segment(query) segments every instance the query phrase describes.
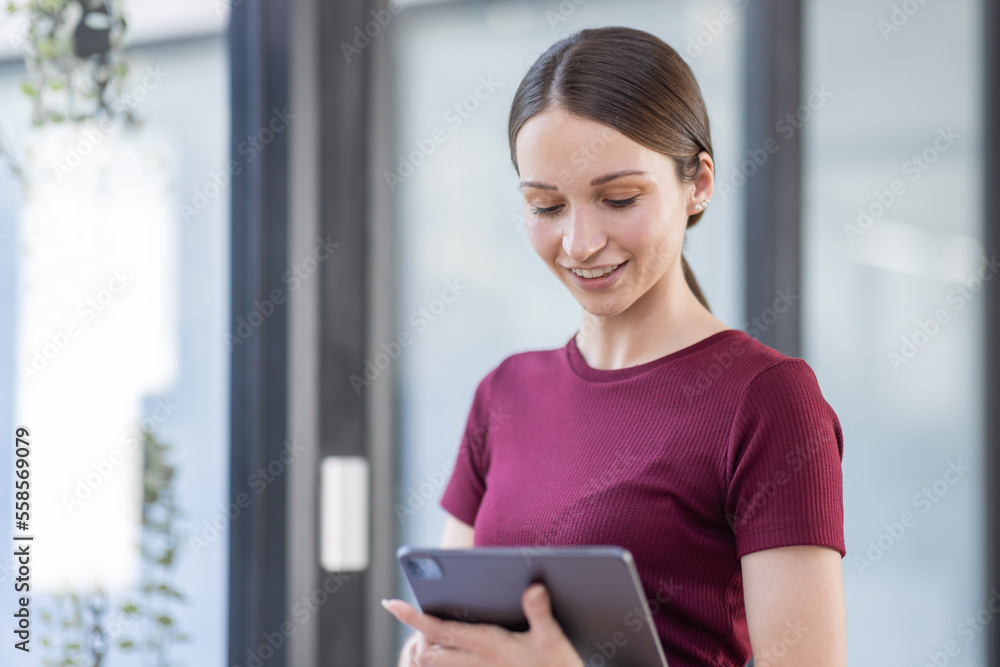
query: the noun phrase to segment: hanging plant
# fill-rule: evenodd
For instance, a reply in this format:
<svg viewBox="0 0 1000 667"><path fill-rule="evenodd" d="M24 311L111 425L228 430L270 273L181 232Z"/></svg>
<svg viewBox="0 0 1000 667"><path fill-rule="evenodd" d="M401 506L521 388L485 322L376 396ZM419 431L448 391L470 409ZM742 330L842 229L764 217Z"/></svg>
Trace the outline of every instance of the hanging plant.
<svg viewBox="0 0 1000 667"><path fill-rule="evenodd" d="M146 637L143 642L127 639L118 642L121 649L139 648L148 652L157 667L167 667L172 664L170 650L174 644L190 641L189 636L179 630L172 613L175 604L185 602L186 597L172 585L179 537L176 520L180 516L174 486L176 467L168 462L171 446L158 441L152 433L144 432L144 439L142 537L143 582L140 589L141 601L138 612L147 616Z"/></svg>
<svg viewBox="0 0 1000 667"><path fill-rule="evenodd" d="M128 123L134 122L128 107L114 103L120 95L129 67L122 47L126 23L119 0L32 0L25 2L8 4L8 13L25 17L28 24L25 43L25 59L28 75L21 85L22 91L33 100L32 120L35 125L72 120L79 121L102 117L120 118Z"/></svg>
<svg viewBox="0 0 1000 667"><path fill-rule="evenodd" d="M118 102L130 67L122 44L127 23L121 8L122 0L32 0L25 2L7 2L7 11L10 15L23 17L28 25L24 34L13 39L23 47L27 76L21 83L21 91L32 99L32 123L37 126L68 121L107 120L133 126L137 121L129 105ZM23 170L0 129L0 159L15 177L24 178Z"/></svg>

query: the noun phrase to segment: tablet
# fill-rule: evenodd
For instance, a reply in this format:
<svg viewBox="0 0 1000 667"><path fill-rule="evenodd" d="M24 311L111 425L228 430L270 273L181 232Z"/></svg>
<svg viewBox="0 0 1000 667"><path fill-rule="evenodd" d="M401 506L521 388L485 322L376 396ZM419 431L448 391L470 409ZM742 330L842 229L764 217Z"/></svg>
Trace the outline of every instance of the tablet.
<svg viewBox="0 0 1000 667"><path fill-rule="evenodd" d="M397 557L421 610L443 619L497 624L513 631L525 631L529 628L521 604L521 595L532 582L543 582L549 590L554 616L587 667L666 667L667 663L631 553L620 546L555 547L520 547L453 549L417 548L404 545L397 550Z"/></svg>

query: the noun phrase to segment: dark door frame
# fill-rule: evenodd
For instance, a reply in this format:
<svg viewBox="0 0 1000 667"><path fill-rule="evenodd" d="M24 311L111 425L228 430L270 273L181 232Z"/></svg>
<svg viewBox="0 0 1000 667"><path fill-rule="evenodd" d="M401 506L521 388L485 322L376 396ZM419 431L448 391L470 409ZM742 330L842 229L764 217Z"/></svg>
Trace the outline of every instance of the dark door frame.
<svg viewBox="0 0 1000 667"><path fill-rule="evenodd" d="M1000 510L1000 445L1000 284L996 281L987 281L984 285L985 296L984 339L985 366L984 371L985 461L986 469L984 473L986 491L984 515L987 552L985 580L990 589L982 594L983 602L990 602L992 590L1000 590L1000 525L996 519ZM984 228L984 243L988 257L995 257L1000 251L1000 130L996 121L1000 116L1000 6L993 0L983 2L984 89L984 169L983 182L985 223ZM988 638L987 659L989 667L1000 667L1000 622L987 625Z"/></svg>
<svg viewBox="0 0 1000 667"><path fill-rule="evenodd" d="M286 667L286 645L263 647L266 635L278 631L286 619L286 508L287 476L271 476L264 494L249 493L250 477L280 458L287 435L287 307L273 303L272 292L282 290L288 244L288 133L270 127L275 110L283 111L288 103L288 5L281 0L245 0L233 3L229 32L232 122L231 167L231 206L231 328L228 343L231 349L230 500L242 509L230 525L229 610L228 665L248 662L247 651L267 656L268 667ZM247 137L258 137L262 149L248 155ZM258 308L267 301L274 305Z"/></svg>
<svg viewBox="0 0 1000 667"><path fill-rule="evenodd" d="M775 123L789 113L794 113L802 102L802 60L803 0L772 0L764 2L751 2L746 9L744 93L745 117L745 149L766 157L756 172L747 178L744 203L745 235L745 321L773 310L778 294L788 290L794 295L801 295L800 285L802 200L802 131L796 132L787 138L775 136ZM801 356L800 328L801 310L796 299L775 321L760 332L759 341L789 356Z"/></svg>

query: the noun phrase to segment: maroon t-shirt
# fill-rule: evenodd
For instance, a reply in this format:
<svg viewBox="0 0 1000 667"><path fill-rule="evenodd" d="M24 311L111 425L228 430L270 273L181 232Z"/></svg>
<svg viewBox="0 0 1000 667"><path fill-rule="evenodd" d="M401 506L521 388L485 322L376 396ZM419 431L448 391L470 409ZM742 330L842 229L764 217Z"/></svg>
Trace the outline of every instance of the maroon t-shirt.
<svg viewBox="0 0 1000 667"><path fill-rule="evenodd" d="M730 328L647 364L606 371L587 366L573 338L562 348L513 354L488 373L477 387L453 472L440 502L445 510L474 528L474 546L543 546L619 545L632 552L670 667L743 667L751 656L739 558L754 551L791 545L824 545L845 555L842 495L842 434L838 418L823 397L811 368L802 360L781 355L741 331Z"/></svg>

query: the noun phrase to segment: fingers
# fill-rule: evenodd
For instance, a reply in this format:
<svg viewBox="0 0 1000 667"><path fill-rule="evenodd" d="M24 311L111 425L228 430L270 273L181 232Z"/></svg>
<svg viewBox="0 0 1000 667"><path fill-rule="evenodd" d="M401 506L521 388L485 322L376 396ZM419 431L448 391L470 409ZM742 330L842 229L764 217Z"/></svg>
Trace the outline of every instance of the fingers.
<svg viewBox="0 0 1000 667"><path fill-rule="evenodd" d="M414 666L419 667L478 667L483 664L481 657L463 649L450 648L435 644L429 645L423 644L416 649L414 656Z"/></svg>
<svg viewBox="0 0 1000 667"><path fill-rule="evenodd" d="M381 601L384 608L391 613L401 622L415 629L429 638L435 637L444 631L444 621L435 617L422 613L403 600L392 599Z"/></svg>
<svg viewBox="0 0 1000 667"><path fill-rule="evenodd" d="M414 632L407 640L403 647L397 667L420 667L416 661L416 655L419 648L426 645L421 632Z"/></svg>
<svg viewBox="0 0 1000 667"><path fill-rule="evenodd" d="M405 654L405 667L478 667L482 664L480 657L465 650L429 643L422 633L415 632Z"/></svg>
<svg viewBox="0 0 1000 667"><path fill-rule="evenodd" d="M382 600L382 605L400 621L420 632L429 644L440 644L445 647L466 648L476 645L478 637L488 630L484 627L477 627L470 623L440 619L428 614L422 613L401 599Z"/></svg>
<svg viewBox="0 0 1000 667"><path fill-rule="evenodd" d="M551 606L551 599L545 586L540 583L534 583L525 590L522 596L522 606L529 625L530 631L546 634L555 633L562 633L561 627L552 615Z"/></svg>

